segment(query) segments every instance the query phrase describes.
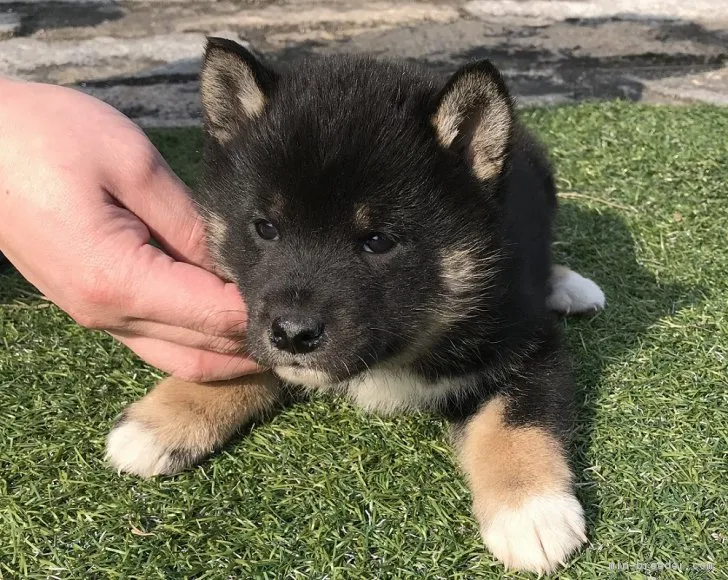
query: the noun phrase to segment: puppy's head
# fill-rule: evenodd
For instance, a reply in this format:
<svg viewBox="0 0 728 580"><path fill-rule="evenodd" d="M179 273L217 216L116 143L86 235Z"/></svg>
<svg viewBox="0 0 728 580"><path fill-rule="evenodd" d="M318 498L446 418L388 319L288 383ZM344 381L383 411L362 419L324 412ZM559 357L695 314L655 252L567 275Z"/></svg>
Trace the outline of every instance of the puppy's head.
<svg viewBox="0 0 728 580"><path fill-rule="evenodd" d="M209 39L201 79L206 137L204 175L198 201L210 224L210 241L221 270L238 284L249 308L248 349L256 359L290 381L316 387L336 383L386 360L413 358L460 320L482 314L497 241L489 236L495 213L494 194L507 161L512 129L512 107L501 77L488 62L480 62L459 70L442 89L418 71L403 66L366 59L340 57L309 62L277 73L231 40Z"/></svg>

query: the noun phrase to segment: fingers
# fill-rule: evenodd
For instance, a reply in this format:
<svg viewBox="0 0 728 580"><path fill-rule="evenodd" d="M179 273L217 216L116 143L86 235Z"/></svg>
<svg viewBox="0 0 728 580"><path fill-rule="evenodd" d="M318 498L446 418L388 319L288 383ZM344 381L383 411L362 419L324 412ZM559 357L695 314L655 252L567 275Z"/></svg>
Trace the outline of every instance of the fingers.
<svg viewBox="0 0 728 580"><path fill-rule="evenodd" d="M134 335L145 336L163 341L222 354L240 354L244 352L244 344L243 340L206 334L178 326L174 326L147 320L129 320L124 323L123 331Z"/></svg>
<svg viewBox="0 0 728 580"><path fill-rule="evenodd" d="M147 243L146 227L126 209L109 205L95 231L99 239L94 247L94 258L87 261L87 273L73 278L81 285L72 293L80 298L80 304L67 310L83 326L107 330L151 364L183 378L199 380L216 380L235 377L258 369L257 365L242 355L241 348L247 322L246 307L234 284L226 283L207 271L194 265L177 261L157 248Z"/></svg>
<svg viewBox="0 0 728 580"><path fill-rule="evenodd" d="M181 327L214 337L240 337L245 330L247 322L246 307L234 284L225 283L214 275L193 265L175 261L151 245L143 245L136 250L131 262L132 268L126 275L127 279L124 283L131 293L126 310L131 318L155 322L175 327Z"/></svg>
<svg viewBox="0 0 728 580"><path fill-rule="evenodd" d="M261 372L264 370L249 358L239 355L223 354L181 345L154 338L143 336L122 331L109 333L115 338L120 341L148 363L180 379L196 382L206 382L230 379L249 374Z"/></svg>

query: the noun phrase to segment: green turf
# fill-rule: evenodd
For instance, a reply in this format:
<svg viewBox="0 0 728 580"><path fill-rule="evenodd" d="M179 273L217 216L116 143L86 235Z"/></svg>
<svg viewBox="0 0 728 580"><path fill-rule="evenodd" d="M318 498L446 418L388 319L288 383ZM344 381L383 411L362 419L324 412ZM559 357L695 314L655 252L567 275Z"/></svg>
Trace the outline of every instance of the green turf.
<svg viewBox="0 0 728 580"><path fill-rule="evenodd" d="M425 415L384 419L365 415L342 401L316 401L287 411L194 470L175 477L146 481L113 473L102 463L104 438L115 415L152 385L159 376L106 336L79 328L13 273L0 276L0 577L147 578L501 578L503 571L482 548L469 508L469 493L454 466L442 421ZM539 130L551 148L565 196L558 226L557 257L602 284L608 298L608 310L592 320L575 319L564 322L579 386L578 436L574 452L579 494L586 506L591 543L560 576L564 578L604 578L615 565L631 567L619 577L643 577L637 566L665 564L685 567L660 574L669 578L728 577L728 151L728 110L708 108L657 108L616 103L526 112L527 123ZM193 130L153 132L154 141L185 179L193 183L199 168L200 134ZM715 567L709 574L699 568L708 562Z"/></svg>

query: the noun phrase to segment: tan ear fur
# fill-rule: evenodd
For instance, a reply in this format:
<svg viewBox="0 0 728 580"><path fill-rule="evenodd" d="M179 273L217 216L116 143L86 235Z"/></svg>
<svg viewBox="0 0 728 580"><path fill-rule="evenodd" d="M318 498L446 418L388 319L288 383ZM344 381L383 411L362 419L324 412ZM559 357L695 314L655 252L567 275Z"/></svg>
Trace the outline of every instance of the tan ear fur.
<svg viewBox="0 0 728 580"><path fill-rule="evenodd" d="M498 175L503 169L513 124L513 116L511 100L501 76L489 61L481 61L464 67L454 74L441 93L438 106L432 120L438 140L443 147L450 148L463 145L474 174L481 180L488 180Z"/></svg>
<svg viewBox="0 0 728 580"><path fill-rule="evenodd" d="M200 87L206 131L214 138L224 144L230 141L242 128L248 122L262 113L267 103L266 91L275 78L272 72L264 68L252 54L240 45L230 40L209 37L200 78Z"/></svg>

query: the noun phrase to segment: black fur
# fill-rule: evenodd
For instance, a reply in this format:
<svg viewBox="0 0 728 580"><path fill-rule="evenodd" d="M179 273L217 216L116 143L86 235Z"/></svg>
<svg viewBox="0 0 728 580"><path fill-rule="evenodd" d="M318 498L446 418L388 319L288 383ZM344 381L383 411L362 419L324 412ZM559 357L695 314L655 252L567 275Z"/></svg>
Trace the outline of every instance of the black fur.
<svg viewBox="0 0 728 580"><path fill-rule="evenodd" d="M508 396L508 418L515 423L537 423L562 436L569 428L570 382L556 322L546 306L550 269L551 226L557 200L551 170L543 150L514 117L509 125L502 170L492 178L479 179L473 169L475 155L468 132L480 122L477 111L500 104L511 117L511 105L503 81L490 63L476 63L458 74L481 74L492 90L471 108L452 144L442 145L432 120L457 79L444 86L418 67L363 58L339 56L313 60L274 73L256 62L253 73L266 100L262 112L241 121L230 139L223 139L209 126L204 155L204 177L195 198L207 217L225 224L228 232L218 243L218 258L235 278L249 308L248 346L251 354L265 366L292 365L324 371L340 382L381 364L403 364L428 384L450 377L463 377L463 386L434 408L455 423L464 421L490 396L499 392ZM302 356L276 350L269 341L272 318L293 311L322 320L326 329L321 347ZM475 277L455 296L449 286L442 258L460 250L479 265ZM379 255L361 252L361 244L370 234L382 232L398 241L393 251ZM221 41L211 40L203 76L203 89L226 71L216 70L215 51L232 50ZM266 242L256 233L255 220L270 220L279 231L281 239ZM250 66L252 56L236 48L242 66ZM234 104L238 88L231 81L229 99Z"/></svg>

